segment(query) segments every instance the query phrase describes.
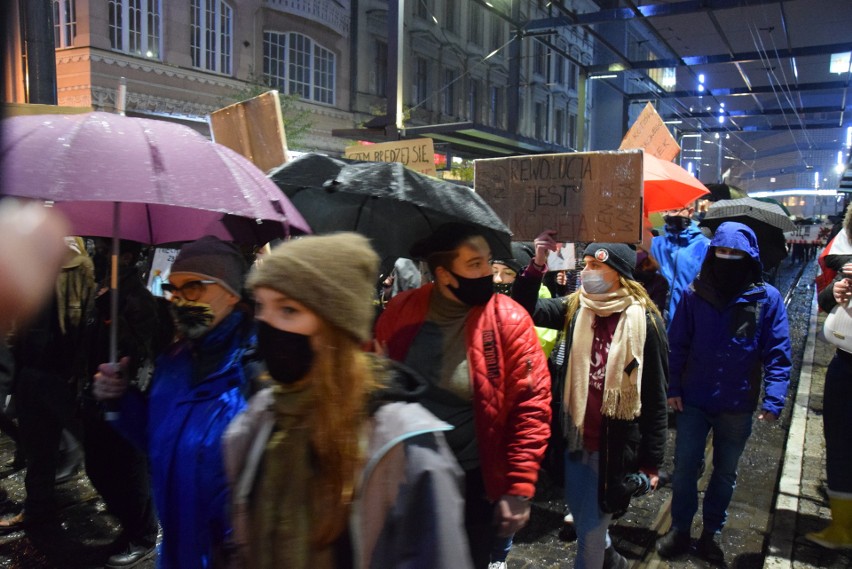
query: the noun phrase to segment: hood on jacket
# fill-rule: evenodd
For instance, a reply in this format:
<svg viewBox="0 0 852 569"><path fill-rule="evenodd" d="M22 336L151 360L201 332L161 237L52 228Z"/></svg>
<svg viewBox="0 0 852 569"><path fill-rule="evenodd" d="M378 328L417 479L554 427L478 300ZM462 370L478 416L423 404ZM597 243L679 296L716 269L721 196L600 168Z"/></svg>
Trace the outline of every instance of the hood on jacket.
<svg viewBox="0 0 852 569"><path fill-rule="evenodd" d="M721 287L715 280L716 249L722 247L744 251L749 262L748 274L744 274L741 281L746 290L763 281L763 266L760 260L760 250L757 244L757 238L751 228L745 225L731 221L726 221L717 228L701 266L701 270L693 285L697 293L710 301L724 306L731 300L729 294L724 293L720 295L713 291Z"/></svg>
<svg viewBox="0 0 852 569"><path fill-rule="evenodd" d="M420 402L428 386L426 380L419 374L409 367L389 358L375 356L374 365L378 374L383 377L382 387L370 394L370 399L368 407L370 416L382 405L391 402Z"/></svg>
<svg viewBox="0 0 852 569"><path fill-rule="evenodd" d="M752 261L752 282L762 282L762 264L760 260L760 254L756 236L751 228L743 224L735 222L723 222L716 230L701 267L701 273L707 274L715 259L716 247L725 247L744 251Z"/></svg>

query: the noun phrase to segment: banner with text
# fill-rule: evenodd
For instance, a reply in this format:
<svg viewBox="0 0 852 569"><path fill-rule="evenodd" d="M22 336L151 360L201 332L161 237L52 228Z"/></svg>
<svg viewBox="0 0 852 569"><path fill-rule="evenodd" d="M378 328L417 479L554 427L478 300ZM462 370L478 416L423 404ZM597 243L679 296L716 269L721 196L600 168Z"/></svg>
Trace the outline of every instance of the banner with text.
<svg viewBox="0 0 852 569"><path fill-rule="evenodd" d="M380 162L398 162L415 171L432 176L437 176L433 139L423 138L365 145L361 144L346 147L344 151L344 158L358 160Z"/></svg>
<svg viewBox="0 0 852 569"><path fill-rule="evenodd" d="M563 242L585 241L638 243L641 239L642 220L643 166L642 152L637 150L555 154L474 160L474 189L507 224L513 233L513 240L532 240L546 229L556 230L556 240Z"/></svg>
<svg viewBox="0 0 852 569"><path fill-rule="evenodd" d="M649 102L637 118L624 137L618 150L637 149L642 149L657 158L670 162L679 154L681 149L653 105Z"/></svg>

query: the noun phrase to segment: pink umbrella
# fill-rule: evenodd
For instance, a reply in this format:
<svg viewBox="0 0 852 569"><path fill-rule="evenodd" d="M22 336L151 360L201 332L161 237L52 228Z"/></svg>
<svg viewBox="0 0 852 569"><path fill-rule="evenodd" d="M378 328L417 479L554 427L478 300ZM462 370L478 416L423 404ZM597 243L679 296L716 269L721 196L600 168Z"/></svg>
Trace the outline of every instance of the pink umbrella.
<svg viewBox="0 0 852 569"><path fill-rule="evenodd" d="M645 151L643 155L644 195L644 209L646 217L648 213L682 208L702 196L709 193L708 189L690 173L677 164L657 158Z"/></svg>
<svg viewBox="0 0 852 569"><path fill-rule="evenodd" d="M113 237L113 271L112 276L113 322L117 322L117 271L118 239L126 239L148 244L158 244L194 240L208 234L228 240L263 243L291 232L305 233L311 230L299 213L271 180L249 161L226 147L211 142L189 127L166 121L133 118L96 111L88 114L25 116L3 119L0 143L0 187L5 195L50 201L68 217L75 235ZM115 335L111 339L111 357L115 361Z"/></svg>
<svg viewBox="0 0 852 569"><path fill-rule="evenodd" d="M227 240L262 243L291 232L305 233L311 230L301 215L271 180L248 160L224 146L211 142L189 127L172 122L126 117L114 114L97 112L89 114L24 116L3 119L0 149L0 183L4 194L51 201L68 217L76 234L122 238L149 244L158 244L193 240L209 233ZM118 218L114 219L114 204L120 204ZM118 235L112 230L117 221Z"/></svg>

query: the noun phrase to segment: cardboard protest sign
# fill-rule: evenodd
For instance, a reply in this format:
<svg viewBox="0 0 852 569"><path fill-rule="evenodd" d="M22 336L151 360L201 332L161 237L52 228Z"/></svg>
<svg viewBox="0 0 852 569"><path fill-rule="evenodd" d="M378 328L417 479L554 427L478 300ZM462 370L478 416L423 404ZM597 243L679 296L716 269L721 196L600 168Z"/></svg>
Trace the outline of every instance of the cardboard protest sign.
<svg viewBox="0 0 852 569"><path fill-rule="evenodd" d="M677 142L670 132L652 104L648 102L645 107L622 140L619 150L634 149L641 149L656 157L666 161L672 161L681 150Z"/></svg>
<svg viewBox="0 0 852 569"><path fill-rule="evenodd" d="M552 154L477 160L474 163L474 189L507 224L513 233L513 240L532 240L545 229L555 229L557 240L563 242L586 241L638 243L641 239L642 219L643 165L642 152L637 150L628 151Z"/></svg>
<svg viewBox="0 0 852 569"><path fill-rule="evenodd" d="M433 140L429 138L424 138L365 145L360 144L346 147L343 155L347 159L381 162L398 162L415 171L432 176L437 176L434 155L434 147Z"/></svg>
<svg viewBox="0 0 852 569"><path fill-rule="evenodd" d="M256 97L222 108L210 114L209 119L211 131L214 141L232 149L249 159L264 172L287 162L287 144L278 91L270 91Z"/></svg>

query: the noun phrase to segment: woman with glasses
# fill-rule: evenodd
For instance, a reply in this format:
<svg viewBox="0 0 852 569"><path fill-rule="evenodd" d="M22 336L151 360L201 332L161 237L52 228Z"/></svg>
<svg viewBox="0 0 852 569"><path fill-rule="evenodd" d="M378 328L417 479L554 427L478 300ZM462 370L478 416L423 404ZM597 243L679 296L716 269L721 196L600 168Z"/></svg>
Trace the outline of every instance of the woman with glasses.
<svg viewBox="0 0 852 569"><path fill-rule="evenodd" d="M209 235L183 247L172 267L168 283L163 285L177 329L177 340L157 361L147 399L133 388L115 365L102 363L95 377L93 392L99 401L108 401L114 417L112 425L149 454L153 495L163 534L158 553L159 568L199 569L214 566L231 534L228 511L229 495L222 457L221 437L228 424L245 406L244 391L249 379L248 354L253 353L255 340L252 316L240 301L246 264L240 252L232 245Z"/></svg>

